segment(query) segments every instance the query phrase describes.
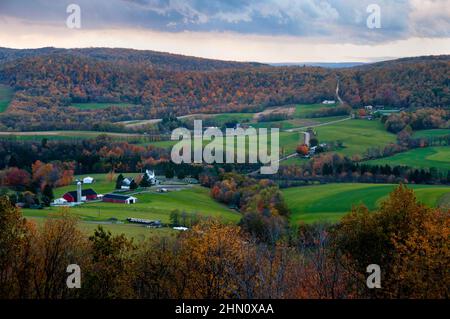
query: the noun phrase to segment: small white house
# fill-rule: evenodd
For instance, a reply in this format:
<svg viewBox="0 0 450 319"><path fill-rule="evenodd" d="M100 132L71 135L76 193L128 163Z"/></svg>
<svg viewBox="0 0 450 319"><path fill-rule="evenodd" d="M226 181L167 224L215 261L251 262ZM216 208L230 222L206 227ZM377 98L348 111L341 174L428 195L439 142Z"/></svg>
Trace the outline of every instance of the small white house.
<svg viewBox="0 0 450 319"><path fill-rule="evenodd" d="M125 178L122 182L121 189L124 190L130 190L130 186L133 180L134 179L127 177L129 178Z"/></svg>
<svg viewBox="0 0 450 319"><path fill-rule="evenodd" d="M132 184L133 179L131 178L126 178L122 181L122 185L125 186L130 186L131 182Z"/></svg>
<svg viewBox="0 0 450 319"><path fill-rule="evenodd" d="M83 184L92 184L94 182L94 178L89 176L84 178L83 179Z"/></svg>

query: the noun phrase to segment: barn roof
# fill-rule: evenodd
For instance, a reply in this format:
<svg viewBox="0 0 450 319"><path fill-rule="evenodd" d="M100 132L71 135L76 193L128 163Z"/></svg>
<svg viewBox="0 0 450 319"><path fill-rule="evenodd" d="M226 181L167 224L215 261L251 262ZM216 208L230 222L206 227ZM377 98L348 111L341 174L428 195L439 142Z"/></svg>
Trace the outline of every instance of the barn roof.
<svg viewBox="0 0 450 319"><path fill-rule="evenodd" d="M85 189L83 190L82 191L82 196L98 195L97 194L93 189ZM67 194L71 195L74 198L78 197L77 196L77 191L71 191L66 193Z"/></svg>
<svg viewBox="0 0 450 319"><path fill-rule="evenodd" d="M104 200L105 198L108 199L125 200L129 199L130 198L134 198L134 197L127 195L111 194L107 194L103 196Z"/></svg>

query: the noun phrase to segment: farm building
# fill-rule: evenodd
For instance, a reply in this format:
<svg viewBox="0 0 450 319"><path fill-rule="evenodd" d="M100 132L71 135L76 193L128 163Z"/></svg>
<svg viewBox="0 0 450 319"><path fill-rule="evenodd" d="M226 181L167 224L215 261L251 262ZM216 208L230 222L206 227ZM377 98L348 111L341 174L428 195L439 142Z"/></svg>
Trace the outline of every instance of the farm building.
<svg viewBox="0 0 450 319"><path fill-rule="evenodd" d="M148 176L147 177L147 178L151 185L154 185L159 183L157 179L156 178L155 172L154 171L146 170L147 171L143 174Z"/></svg>
<svg viewBox="0 0 450 319"><path fill-rule="evenodd" d="M127 195L111 194L107 194L103 196L102 200L103 202L118 203L129 204L133 204L137 202L137 198Z"/></svg>
<svg viewBox="0 0 450 319"><path fill-rule="evenodd" d="M130 188L131 183L132 185L133 179L134 178L129 177L125 178L122 182L121 187L122 190L129 190Z"/></svg>
<svg viewBox="0 0 450 319"><path fill-rule="evenodd" d="M85 201L96 200L97 198L97 193L92 189L84 189L86 190L81 190L81 201L78 197L78 191L73 191L65 193L62 198L66 200L68 202L80 202Z"/></svg>
<svg viewBox="0 0 450 319"><path fill-rule="evenodd" d="M58 198L54 200L53 205L67 205L68 203L68 201L66 199L62 198Z"/></svg>
<svg viewBox="0 0 450 319"><path fill-rule="evenodd" d="M94 182L94 178L89 176L84 178L83 179L83 184L92 184Z"/></svg>

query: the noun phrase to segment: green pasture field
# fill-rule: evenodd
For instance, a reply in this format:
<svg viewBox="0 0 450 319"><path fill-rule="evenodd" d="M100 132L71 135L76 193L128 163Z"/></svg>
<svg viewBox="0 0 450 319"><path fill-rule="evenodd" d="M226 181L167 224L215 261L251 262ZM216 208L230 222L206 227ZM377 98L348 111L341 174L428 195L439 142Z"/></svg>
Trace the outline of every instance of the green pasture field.
<svg viewBox="0 0 450 319"><path fill-rule="evenodd" d="M14 91L9 87L4 85L0 85L0 113L5 112L7 109L12 99Z"/></svg>
<svg viewBox="0 0 450 319"><path fill-rule="evenodd" d="M292 213L291 218L292 223L304 222L309 223L327 221L336 222L352 209L352 205L365 204L371 210L375 210L380 203L398 185L386 184L357 184L350 183L346 184L330 184L300 187L290 188L282 190L286 202ZM445 196L449 196L450 192L450 187L442 186L416 185L407 185L414 190L419 201L429 206L436 207Z"/></svg>
<svg viewBox="0 0 450 319"><path fill-rule="evenodd" d="M444 146L440 147L430 147L414 149L406 152L396 154L392 156L364 162L364 163L374 165L406 166L417 168L431 168L433 167L445 173L450 170L450 146Z"/></svg>
<svg viewBox="0 0 450 319"><path fill-rule="evenodd" d="M356 119L315 128L318 134L318 138L321 143L325 142L325 143L339 140L343 142L344 147L336 152L347 156L359 155L363 155L366 150L371 147L382 147L396 142L396 136L393 134L386 131L382 123L378 121L372 121Z"/></svg>
<svg viewBox="0 0 450 319"><path fill-rule="evenodd" d="M170 222L170 213L174 210L184 211L189 214L197 214L200 216L208 216L221 219L227 222L238 222L241 216L240 214L213 200L210 196L208 189L198 186L194 186L190 188L177 191L172 191L168 193L147 193L132 195L139 199L136 204L131 205L100 202L91 202L69 208L69 212L81 218L81 220L91 222L102 222L109 221L112 217L123 222L129 217L140 218L154 220L160 220L165 223ZM32 209L23 209L24 215L34 217L47 217L58 212L60 207L51 207L40 210ZM84 188L91 188L100 193L106 193L113 190L107 186L112 186L112 182L104 182L98 181L97 184L85 185ZM55 195L59 196L67 190L75 190L75 184L55 191ZM108 188L108 191L102 191Z"/></svg>
<svg viewBox="0 0 450 319"><path fill-rule="evenodd" d="M322 104L298 104L300 105L296 105L295 115L294 116L298 118L304 118L310 116L322 108L333 108L337 106L337 104L332 104L328 105Z"/></svg>
<svg viewBox="0 0 450 319"><path fill-rule="evenodd" d="M413 135L414 138L430 138L434 137L445 136L450 135L450 129L432 129L428 130L425 130L415 131Z"/></svg>
<svg viewBox="0 0 450 319"><path fill-rule="evenodd" d="M77 225L80 230L87 236L93 235L95 230L100 226L109 231L114 235L118 235L125 234L129 238L133 238L135 242L153 237L168 237L175 236L180 231L176 231L170 228L161 228L157 229L151 228L147 228L141 225L125 224L118 224L95 222L89 222L80 220ZM45 222L48 218L38 217L26 217L27 219L35 223L38 227L42 227Z"/></svg>

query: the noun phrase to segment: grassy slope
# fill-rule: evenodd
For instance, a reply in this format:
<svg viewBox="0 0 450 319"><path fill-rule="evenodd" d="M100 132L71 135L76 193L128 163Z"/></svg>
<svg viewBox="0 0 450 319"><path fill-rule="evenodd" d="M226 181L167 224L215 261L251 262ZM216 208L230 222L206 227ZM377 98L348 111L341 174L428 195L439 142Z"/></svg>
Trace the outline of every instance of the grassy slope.
<svg viewBox="0 0 450 319"><path fill-rule="evenodd" d="M183 210L189 213L197 213L201 215L222 218L226 221L230 221L237 222L240 218L239 214L216 202L210 197L208 189L196 186L188 189L161 194L157 193L137 194L138 203L131 205L114 204L101 202L87 203L76 207L70 208L70 211L78 215L85 221L105 221L113 217L123 221L128 217L133 217L149 219L158 219L168 223L170 212L176 209ZM114 190L116 175L112 181L108 181L105 174L89 174L95 178L95 183L83 187L84 189L88 188L92 188L99 194L105 194ZM47 216L59 210L55 207L42 210L23 209L26 216L43 217ZM65 193L76 189L75 184L63 187L54 190L55 199L61 196ZM138 174L124 174L125 177L133 177ZM86 177L88 175L78 176L78 178Z"/></svg>
<svg viewBox="0 0 450 319"><path fill-rule="evenodd" d="M450 146L443 146L441 147L432 147L415 149L402 153L397 154L390 157L373 160L365 162L369 164L384 165L388 164L393 166L398 165L408 166L416 168L429 168L434 167L444 172L450 170Z"/></svg>
<svg viewBox="0 0 450 319"><path fill-rule="evenodd" d="M385 198L393 189L397 185L379 184L328 184L324 185L291 188L283 190L284 195L287 203L292 212L291 220L295 223L300 221L311 222L327 220L332 221L337 221L346 213L350 211L352 205L362 203L366 205L370 210L374 210L383 198ZM441 197L450 193L450 187L441 186L411 185L410 187L414 189L419 200L425 204L431 206L436 206Z"/></svg>
<svg viewBox="0 0 450 319"><path fill-rule="evenodd" d="M450 129L431 129L429 130L423 130L414 132L413 137L416 138L423 138L436 137L450 135Z"/></svg>
<svg viewBox="0 0 450 319"><path fill-rule="evenodd" d="M200 215L221 218L226 221L230 221L237 222L240 218L239 214L216 202L209 196L209 190L201 187L193 187L193 188L161 194L157 193L151 193L135 195L138 199L138 203L131 205L117 204L101 202L86 203L76 207L70 208L70 212L80 216L83 220L90 221L105 221L111 218L116 218L123 221L129 217L160 220L164 222L169 222L170 212L176 209L190 213L197 213ZM42 210L34 210L24 209L25 215L32 216L46 216L59 210L55 207Z"/></svg>
<svg viewBox="0 0 450 319"><path fill-rule="evenodd" d="M138 203L133 205L115 204L99 202L88 203L75 207L70 208L70 212L80 217L80 228L91 234L96 227L100 224L105 228L116 234L123 233L130 237L138 238L142 238L146 236L165 235L175 233L169 229L148 229L140 225L124 224L116 224L104 223L111 218L115 218L123 222L127 217L132 217L156 220L160 220L164 222L170 222L169 217L171 212L176 209L190 213L197 213L203 216L210 216L222 219L227 222L237 222L240 218L240 214L215 201L210 197L208 189L196 186L189 189L162 194L154 193L135 195L138 199ZM114 189L115 181L117 174L112 181L108 180L105 174L91 174L76 177L81 178L90 176L95 178L95 183L89 185L85 185L84 188L93 188L98 194L105 194L110 192ZM54 207L41 210L23 209L24 216L42 224L46 218L58 212L60 208ZM72 191L76 189L76 185L68 185L70 186L61 187L54 190L55 198L60 197L68 191ZM124 174L125 177L133 177L137 175L136 173Z"/></svg>
<svg viewBox="0 0 450 319"><path fill-rule="evenodd" d="M295 117L303 118L309 116L315 112L322 108L332 108L336 107L336 104L329 105L319 104L301 104L296 106Z"/></svg>
<svg viewBox="0 0 450 319"><path fill-rule="evenodd" d="M86 222L80 220L78 224L79 229L84 232L88 236L92 235L97 227L100 226L109 231L114 235L124 234L128 237L137 240L142 240L146 238L158 236L173 236L179 232L168 228L155 229L147 228L143 226L139 225L125 224L110 224ZM40 228L47 219L39 217L27 217L27 219L32 221L36 223Z"/></svg>
<svg viewBox="0 0 450 319"><path fill-rule="evenodd" d="M396 136L386 131L383 125L378 121L356 120L352 120L343 122L320 127L316 128L320 142L327 142L341 140L344 144L344 148L336 152L349 156L360 154L363 154L368 148L373 147L383 146L396 141Z"/></svg>
<svg viewBox="0 0 450 319"><path fill-rule="evenodd" d="M13 96L13 90L10 88L6 86L2 85L0 85L0 113L6 111L6 110L10 103Z"/></svg>

